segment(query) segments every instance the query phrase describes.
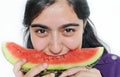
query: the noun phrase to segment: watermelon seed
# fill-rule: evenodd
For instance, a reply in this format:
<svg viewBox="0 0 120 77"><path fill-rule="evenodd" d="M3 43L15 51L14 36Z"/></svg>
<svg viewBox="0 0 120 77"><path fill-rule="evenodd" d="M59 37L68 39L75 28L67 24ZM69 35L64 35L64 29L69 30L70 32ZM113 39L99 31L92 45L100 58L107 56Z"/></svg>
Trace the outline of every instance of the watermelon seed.
<svg viewBox="0 0 120 77"><path fill-rule="evenodd" d="M21 52L18 48L17 51L18 53L22 53Z"/></svg>

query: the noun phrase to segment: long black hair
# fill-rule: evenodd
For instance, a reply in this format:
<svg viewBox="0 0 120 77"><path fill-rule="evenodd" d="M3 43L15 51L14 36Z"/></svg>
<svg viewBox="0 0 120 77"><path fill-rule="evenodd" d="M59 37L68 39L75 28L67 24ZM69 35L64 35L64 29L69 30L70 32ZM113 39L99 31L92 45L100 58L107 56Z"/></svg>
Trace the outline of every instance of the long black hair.
<svg viewBox="0 0 120 77"><path fill-rule="evenodd" d="M86 0L66 0L70 6L72 6L79 19L82 19L83 21L87 20L87 23L85 28L84 29L83 37L82 46L84 48L96 47L101 46L105 48L105 52L107 52L107 51L103 44L96 35L93 28L91 23L90 22L89 20L88 22L90 14L90 10L88 4ZM56 2L58 0L28 0L26 5L24 17L23 23L26 29L25 31L26 35L28 32L27 40L26 44L27 48L33 48L33 45L32 45L30 36L29 31L29 27L31 24L31 23L33 20L34 19L43 11L46 6L48 6L48 7Z"/></svg>

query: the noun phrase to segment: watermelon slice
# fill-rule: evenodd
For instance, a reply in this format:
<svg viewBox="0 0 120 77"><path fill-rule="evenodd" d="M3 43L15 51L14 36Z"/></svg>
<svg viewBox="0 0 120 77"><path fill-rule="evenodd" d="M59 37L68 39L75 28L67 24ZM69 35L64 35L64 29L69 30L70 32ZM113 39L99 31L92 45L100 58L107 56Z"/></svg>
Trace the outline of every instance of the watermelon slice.
<svg viewBox="0 0 120 77"><path fill-rule="evenodd" d="M13 42L4 42L6 43L2 44L2 51L4 55L4 56L9 62L13 64L17 61L24 58L27 60L27 63L22 66L22 69L27 71L33 67L39 64L44 63L48 63L49 66L48 66L47 70L64 70L72 67L81 66L85 66L90 65L96 62L102 55L104 51L104 48L102 47L90 48L86 48L78 49L71 51L69 51L69 53L62 55L58 57L48 55L41 51L38 51L34 49L28 49L21 46Z"/></svg>

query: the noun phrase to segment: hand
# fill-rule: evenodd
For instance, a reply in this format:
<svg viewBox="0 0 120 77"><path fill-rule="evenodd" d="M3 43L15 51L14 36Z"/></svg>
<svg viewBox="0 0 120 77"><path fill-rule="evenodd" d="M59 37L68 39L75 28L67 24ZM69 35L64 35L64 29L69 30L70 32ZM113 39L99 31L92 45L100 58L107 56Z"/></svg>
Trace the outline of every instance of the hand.
<svg viewBox="0 0 120 77"><path fill-rule="evenodd" d="M13 70L14 71L15 77L34 77L42 71L46 69L47 68L47 64L45 63L42 64L34 67L24 75L22 71L21 70L21 66L27 61L24 59L21 60L15 63ZM55 74L52 73L44 76L42 77L55 77ZM37 75L37 77L38 77L38 76Z"/></svg>
<svg viewBox="0 0 120 77"><path fill-rule="evenodd" d="M102 77L100 73L100 71L95 68L91 68L81 67L74 67L76 68L72 68L67 70L62 73L59 77Z"/></svg>

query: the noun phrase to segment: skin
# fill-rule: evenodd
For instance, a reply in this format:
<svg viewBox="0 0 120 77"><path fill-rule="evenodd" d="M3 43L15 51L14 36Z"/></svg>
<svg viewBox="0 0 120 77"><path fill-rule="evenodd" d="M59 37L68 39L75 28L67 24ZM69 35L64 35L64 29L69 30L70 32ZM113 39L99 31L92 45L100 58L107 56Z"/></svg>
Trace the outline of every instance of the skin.
<svg viewBox="0 0 120 77"><path fill-rule="evenodd" d="M81 48L82 44L82 37L84 30L85 24L86 26L85 21L83 24L83 20L78 18L76 14L70 5L67 4L66 0L60 0L62 1L57 0L59 1L50 6L45 8L40 15L33 20L30 27L30 31L31 39L33 46L36 50L45 52L46 54L51 55L56 57L64 54L69 53L70 50L73 50L77 48ZM100 70L98 70L94 68L87 69L86 67L73 67L75 68L71 68L63 72L60 76L61 77L102 77L99 71ZM24 75L21 71L21 66L27 61L25 59L18 61L14 66L13 72L14 71L16 77L35 77L39 73L47 68L48 64L44 63L33 68ZM54 73L49 74L42 77L55 77Z"/></svg>

